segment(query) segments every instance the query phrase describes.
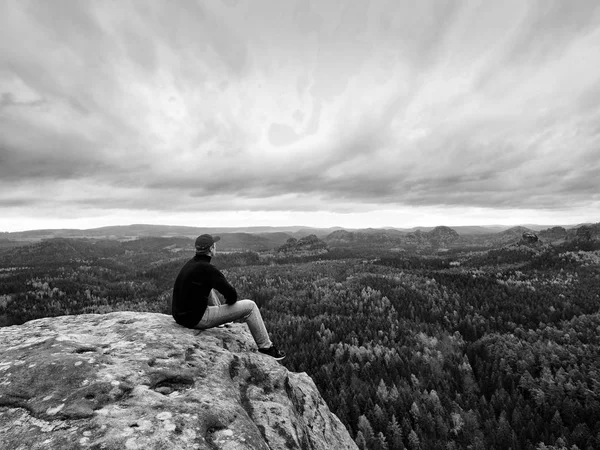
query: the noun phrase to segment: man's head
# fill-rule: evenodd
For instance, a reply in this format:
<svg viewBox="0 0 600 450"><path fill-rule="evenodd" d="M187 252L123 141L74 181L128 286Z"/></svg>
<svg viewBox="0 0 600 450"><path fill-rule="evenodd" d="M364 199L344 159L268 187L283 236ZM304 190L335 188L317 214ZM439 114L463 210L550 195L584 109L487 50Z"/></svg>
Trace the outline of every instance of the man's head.
<svg viewBox="0 0 600 450"><path fill-rule="evenodd" d="M215 250L215 243L220 240L220 236L213 236L209 234L204 234L197 237L195 243L196 254L198 254L214 256Z"/></svg>

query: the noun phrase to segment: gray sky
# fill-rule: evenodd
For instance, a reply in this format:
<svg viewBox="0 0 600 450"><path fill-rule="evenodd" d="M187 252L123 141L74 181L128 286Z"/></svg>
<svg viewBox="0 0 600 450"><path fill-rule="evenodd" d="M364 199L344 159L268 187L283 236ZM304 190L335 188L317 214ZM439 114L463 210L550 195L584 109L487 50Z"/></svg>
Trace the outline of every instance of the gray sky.
<svg viewBox="0 0 600 450"><path fill-rule="evenodd" d="M296 225L364 227L517 223L563 224L600 221L600 7L598 0L408 1L287 1L113 1L0 1L0 231L62 227L86 228L112 224L155 223L197 226Z"/></svg>

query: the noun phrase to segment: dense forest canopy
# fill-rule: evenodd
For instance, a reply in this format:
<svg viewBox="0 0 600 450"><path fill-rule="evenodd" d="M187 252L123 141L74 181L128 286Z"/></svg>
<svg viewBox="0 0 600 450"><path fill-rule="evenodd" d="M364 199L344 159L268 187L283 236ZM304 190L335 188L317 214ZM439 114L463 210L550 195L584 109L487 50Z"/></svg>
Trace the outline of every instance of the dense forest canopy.
<svg viewBox="0 0 600 450"><path fill-rule="evenodd" d="M555 230L562 240L550 246L530 237L527 242L505 243L493 248L451 246L442 251L402 250L365 245L363 240L338 232L334 238L345 245L328 246L316 238L287 241L280 250L219 253L212 262L224 272L243 298L253 298L260 306L272 336L289 353L284 363L292 371L306 371L315 381L332 411L341 419L361 449L570 449L591 450L600 448L600 245L593 234L581 232L580 239L567 239ZM180 267L190 256L188 238L144 238L127 241L55 238L24 246L7 246L0 256L0 326L19 324L32 319L67 314L102 313L120 310L168 312L173 281ZM440 239L460 239L445 229L431 234L439 244ZM411 245L423 236L410 237ZM353 248L350 238L362 244ZM303 251L293 252L300 242Z"/></svg>

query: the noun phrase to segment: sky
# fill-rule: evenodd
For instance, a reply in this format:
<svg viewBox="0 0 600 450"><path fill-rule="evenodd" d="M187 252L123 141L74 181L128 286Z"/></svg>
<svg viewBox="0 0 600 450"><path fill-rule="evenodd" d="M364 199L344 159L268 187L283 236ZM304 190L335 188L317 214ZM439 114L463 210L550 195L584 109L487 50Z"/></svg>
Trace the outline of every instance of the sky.
<svg viewBox="0 0 600 450"><path fill-rule="evenodd" d="M390 0L212 0L200 1L118 0L3 0L0 4L0 231L58 228L87 228L138 223L216 227L282 225L361 228L503 224L573 224L600 221L600 3L596 0L506 0L500 1Z"/></svg>

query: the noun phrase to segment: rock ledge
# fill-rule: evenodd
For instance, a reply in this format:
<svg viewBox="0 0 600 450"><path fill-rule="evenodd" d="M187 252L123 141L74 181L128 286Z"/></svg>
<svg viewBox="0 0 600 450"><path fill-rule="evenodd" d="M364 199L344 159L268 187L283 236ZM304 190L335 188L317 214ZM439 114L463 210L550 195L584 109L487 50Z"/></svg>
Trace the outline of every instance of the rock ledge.
<svg viewBox="0 0 600 450"><path fill-rule="evenodd" d="M0 328L0 441L3 449L284 449L356 449L354 442L339 420L328 408L310 377L304 373L293 373L267 356L259 354L245 324L233 324L228 328L199 331L180 327L167 315L151 313L119 312L103 315L64 316L37 320L18 326Z"/></svg>

